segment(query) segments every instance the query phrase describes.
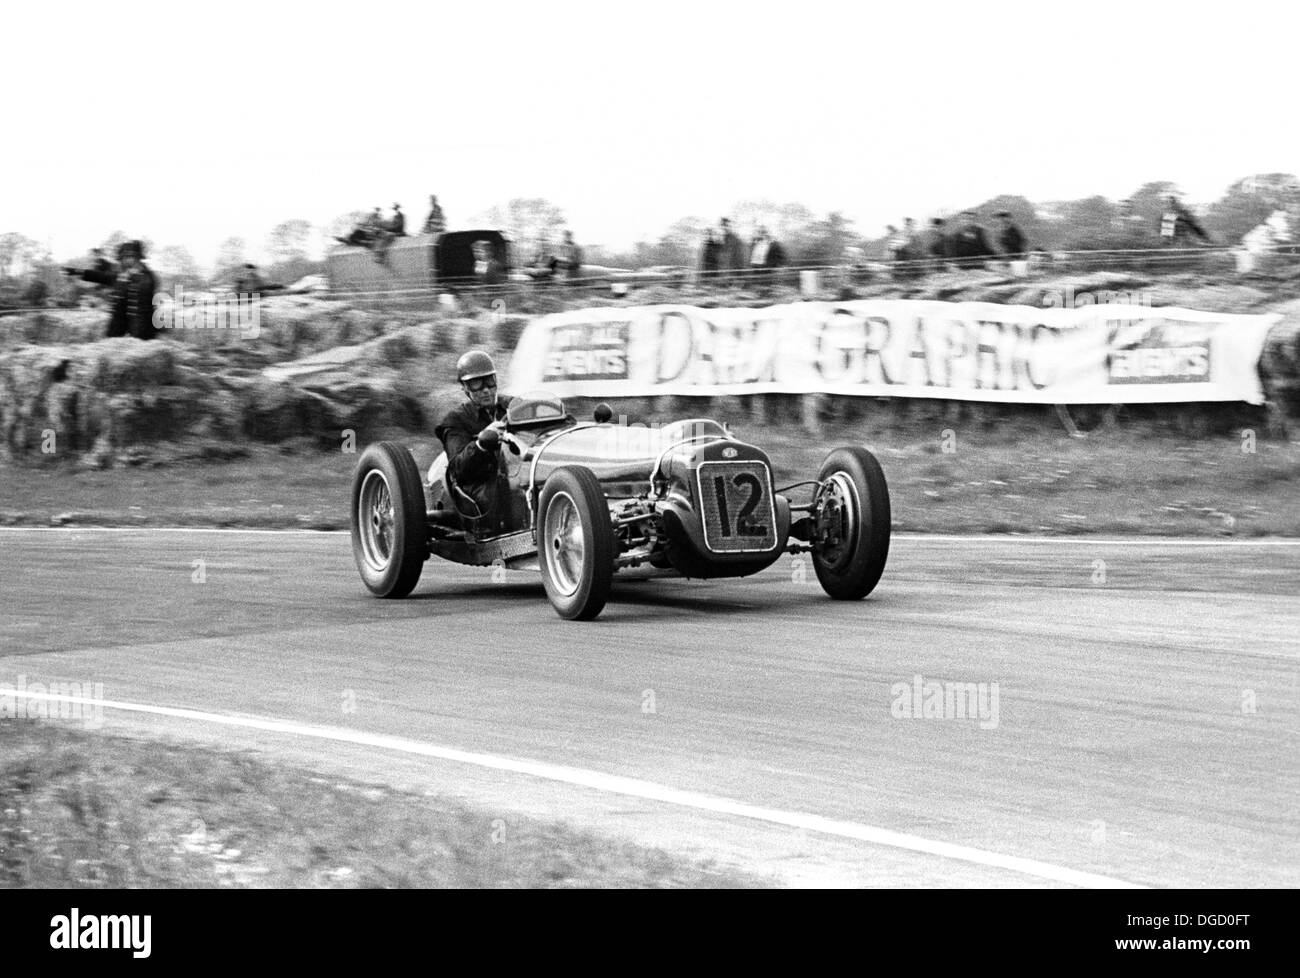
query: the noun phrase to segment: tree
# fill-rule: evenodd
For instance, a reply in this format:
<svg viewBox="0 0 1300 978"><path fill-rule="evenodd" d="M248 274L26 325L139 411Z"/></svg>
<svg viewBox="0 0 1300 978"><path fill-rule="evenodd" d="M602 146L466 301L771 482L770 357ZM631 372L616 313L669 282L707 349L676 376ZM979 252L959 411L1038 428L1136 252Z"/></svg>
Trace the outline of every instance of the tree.
<svg viewBox="0 0 1300 978"><path fill-rule="evenodd" d="M698 258L706 225L706 221L694 216L688 216L678 220L668 227L654 246L639 246L638 250L646 260L641 264L660 265L669 265L693 267L698 263Z"/></svg>
<svg viewBox="0 0 1300 978"><path fill-rule="evenodd" d="M45 253L44 247L37 241L18 232L8 232L0 235L0 280L25 274L37 264Z"/></svg>
<svg viewBox="0 0 1300 978"><path fill-rule="evenodd" d="M542 198L514 198L504 205L494 206L481 216L489 226L501 230L515 242L516 249L523 249L522 255L517 252L516 260L528 261L544 236L553 246L560 230L565 224L563 212L559 207Z"/></svg>
<svg viewBox="0 0 1300 978"><path fill-rule="evenodd" d="M345 239L353 229L364 222L370 216L367 211L355 210L340 215L334 218L321 229L321 236L326 251L340 243L340 239Z"/></svg>
<svg viewBox="0 0 1300 978"><path fill-rule="evenodd" d="M1002 211L1008 212L1011 220L1024 234L1027 248L1042 247L1061 247L1057 240L1059 229L1054 222L1040 218L1038 207L1021 195L997 195L973 208L988 229L994 230L991 240L996 237L997 222L994 215ZM1063 218L1065 213L1075 202L1062 202L1058 206L1057 215Z"/></svg>
<svg viewBox="0 0 1300 978"><path fill-rule="evenodd" d="M1231 244L1239 243L1244 235L1256 227L1278 210L1294 210L1300 203L1300 179L1291 174L1273 173L1243 178L1230 186L1223 197L1208 207L1204 222L1207 230L1215 239Z"/></svg>
<svg viewBox="0 0 1300 978"><path fill-rule="evenodd" d="M173 287L177 284L184 286L195 286L201 283L203 279L199 265L187 248L177 245L168 245L159 249L155 255L154 264L156 269L164 279L171 283Z"/></svg>
<svg viewBox="0 0 1300 978"><path fill-rule="evenodd" d="M738 234L753 234L760 225L766 227L770 235L791 250L797 251L806 245L807 230L816 221L813 212L805 205L793 202L781 204L765 199L738 202L732 209L733 223Z"/></svg>
<svg viewBox="0 0 1300 978"><path fill-rule="evenodd" d="M248 262L246 241L241 237L233 236L224 240L218 250L213 276L214 280L229 278L235 270L240 268Z"/></svg>
<svg viewBox="0 0 1300 978"><path fill-rule="evenodd" d="M1127 206L1135 221L1145 228L1158 231L1163 214L1168 210L1167 200L1169 196L1182 196L1176 183L1168 181L1154 181L1144 184L1128 198Z"/></svg>
<svg viewBox="0 0 1300 978"><path fill-rule="evenodd" d="M1100 195L1068 202L1063 212L1064 224L1059 230L1059 247L1065 250L1102 250L1126 247L1120 228L1120 209L1115 203Z"/></svg>
<svg viewBox="0 0 1300 978"><path fill-rule="evenodd" d="M267 245L268 251L274 260L287 263L304 261L308 259L307 243L311 234L312 226L309 221L302 219L291 219L276 225L269 234Z"/></svg>
<svg viewBox="0 0 1300 978"><path fill-rule="evenodd" d="M797 248L792 245L790 252L792 259L798 262L817 265L832 265L841 263L848 247L857 243L859 237L852 229L853 222L834 210L823 219L812 223L806 228Z"/></svg>

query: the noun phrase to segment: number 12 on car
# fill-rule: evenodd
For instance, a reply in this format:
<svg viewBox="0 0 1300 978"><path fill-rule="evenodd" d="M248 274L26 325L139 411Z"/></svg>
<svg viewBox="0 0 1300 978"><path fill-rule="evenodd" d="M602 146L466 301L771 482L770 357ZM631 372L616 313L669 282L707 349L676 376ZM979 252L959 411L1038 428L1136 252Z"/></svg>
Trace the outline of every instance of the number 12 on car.
<svg viewBox="0 0 1300 978"><path fill-rule="evenodd" d="M775 519L768 471L762 462L704 462L699 469L699 491L706 542L710 549L722 552L762 551L771 549L776 544Z"/></svg>

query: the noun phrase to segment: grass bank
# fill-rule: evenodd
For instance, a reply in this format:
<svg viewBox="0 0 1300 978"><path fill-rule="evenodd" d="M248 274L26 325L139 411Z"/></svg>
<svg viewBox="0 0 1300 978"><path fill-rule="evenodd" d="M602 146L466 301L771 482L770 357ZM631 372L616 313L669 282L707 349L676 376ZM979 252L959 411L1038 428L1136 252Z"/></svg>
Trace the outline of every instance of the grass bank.
<svg viewBox="0 0 1300 978"><path fill-rule="evenodd" d="M990 423L958 414L894 426L887 417L830 422L815 440L785 421L762 426L734 418L734 434L763 446L773 458L779 485L813 477L826 453L836 445L865 443L879 455L890 484L895 530L944 533L1126 534L1206 536L1300 536L1300 446L1249 428L1208 435L1155 434L1119 423L1081 438L1069 436L1054 418ZM348 491L357 453L323 452L301 442L227 450L214 456L201 446L163 446L134 464L101 470L83 468L70 461L0 468L0 524L224 527L342 529L348 526ZM441 448L428 434L386 433L411 446L423 471Z"/></svg>
<svg viewBox="0 0 1300 978"><path fill-rule="evenodd" d="M250 755L97 735L43 721L0 720L0 887L64 888L283 887L295 888L434 887L747 887L768 885L767 881L570 829L561 824L483 812L444 799L416 795L267 763Z"/></svg>

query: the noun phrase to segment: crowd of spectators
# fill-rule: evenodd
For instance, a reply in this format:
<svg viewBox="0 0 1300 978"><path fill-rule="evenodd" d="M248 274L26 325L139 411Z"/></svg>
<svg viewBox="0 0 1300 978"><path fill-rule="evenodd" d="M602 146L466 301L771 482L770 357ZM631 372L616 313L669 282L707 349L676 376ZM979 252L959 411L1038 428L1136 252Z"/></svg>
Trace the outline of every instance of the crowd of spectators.
<svg viewBox="0 0 1300 978"><path fill-rule="evenodd" d="M706 229L701 246L698 267L702 278L726 284L735 284L745 280L766 284L774 279L778 270L790 264L787 252L783 245L773 238L765 226L758 225L751 241L747 244L734 232L730 219L723 217L716 228Z"/></svg>
<svg viewBox="0 0 1300 978"><path fill-rule="evenodd" d="M885 243L887 259L904 266L903 272L933 270L950 265L960 267L985 267L990 260L1017 261L1028 256L1026 237L1007 211L997 211L994 216L998 223L997 231L991 235L980 222L975 212L967 209L951 225L943 218L933 218L928 229L923 233L918 230L913 218L906 218L901 229L893 225L887 227Z"/></svg>

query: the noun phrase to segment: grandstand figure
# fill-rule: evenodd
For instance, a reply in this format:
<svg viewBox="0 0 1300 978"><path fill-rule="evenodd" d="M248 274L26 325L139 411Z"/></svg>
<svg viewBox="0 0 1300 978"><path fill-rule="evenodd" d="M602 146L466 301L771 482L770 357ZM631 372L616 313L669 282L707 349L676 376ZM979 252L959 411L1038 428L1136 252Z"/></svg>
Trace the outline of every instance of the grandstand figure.
<svg viewBox="0 0 1300 978"><path fill-rule="evenodd" d="M700 254L699 265L700 279L702 283L709 284L716 280L720 266L722 246L720 239L712 227L705 230Z"/></svg>
<svg viewBox="0 0 1300 978"><path fill-rule="evenodd" d="M988 241L983 228L976 221L975 211L962 211L963 225L949 238L949 257L961 266L984 268L986 258L994 257L994 252Z"/></svg>
<svg viewBox="0 0 1300 978"><path fill-rule="evenodd" d="M422 227L422 234L442 234L446 229L446 223L443 211L438 202L436 195L430 195L430 211Z"/></svg>
<svg viewBox="0 0 1300 978"><path fill-rule="evenodd" d="M947 233L945 221L941 218L932 218L926 248L926 252L932 260L932 270L939 271L950 256L950 240Z"/></svg>
<svg viewBox="0 0 1300 978"><path fill-rule="evenodd" d="M254 263L245 263L243 267L236 275L234 283L236 293L251 294L265 291L265 283Z"/></svg>
<svg viewBox="0 0 1300 978"><path fill-rule="evenodd" d="M385 229L392 235L396 237L406 236L405 225L405 216L402 211L400 203L395 202L392 206L393 212L393 216L385 223Z"/></svg>
<svg viewBox="0 0 1300 978"><path fill-rule="evenodd" d="M566 229L563 234L563 239L559 249L559 267L564 270L566 278L572 280L579 278L583 260L583 252L574 240L572 231Z"/></svg>
<svg viewBox="0 0 1300 978"><path fill-rule="evenodd" d="M1024 235L1012 219L1009 211L1003 210L997 212L994 216L998 219L1000 224L997 240L1005 258L1010 261L1018 260L1024 258L1025 246L1025 239Z"/></svg>
<svg viewBox="0 0 1300 978"><path fill-rule="evenodd" d="M721 246L720 278L729 283L734 283L744 274L743 270L747 264L747 256L744 244L740 238L732 229L729 219L724 217L720 221L720 230L722 239Z"/></svg>

